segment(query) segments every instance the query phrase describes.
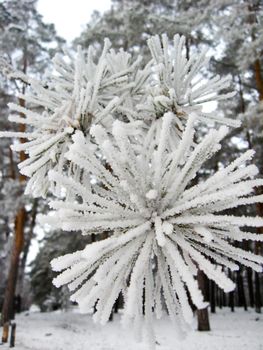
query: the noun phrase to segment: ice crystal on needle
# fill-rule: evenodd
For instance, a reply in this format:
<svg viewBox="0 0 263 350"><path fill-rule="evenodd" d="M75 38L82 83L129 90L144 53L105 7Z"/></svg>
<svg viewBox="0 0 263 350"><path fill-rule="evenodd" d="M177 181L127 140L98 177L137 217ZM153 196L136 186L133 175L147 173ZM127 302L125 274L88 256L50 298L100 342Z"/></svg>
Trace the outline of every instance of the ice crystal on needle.
<svg viewBox="0 0 263 350"><path fill-rule="evenodd" d="M55 216L45 220L55 227L70 231L80 231L84 234L111 232L110 237L87 246L84 250L53 260L52 265L55 270L60 271L65 270L54 280L57 286L68 284L71 291L76 290L71 299L78 302L83 311L88 311L97 301L95 320L103 323L108 320L112 307L120 292L124 293L125 305L123 318L124 324L132 320L137 329L141 323L145 325L147 334L154 345L152 325L153 314L160 318L162 311L162 295L170 317L177 325L178 334L191 322L192 312L187 295L187 289L194 304L199 308L206 306L195 278L197 267L227 292L233 290L234 284L225 274L221 267L227 267L234 271L238 269L237 261L260 272L263 258L233 246L229 241L247 239L260 239L257 235L240 230L240 227L252 226L257 227L263 225L263 218L225 215L221 211L243 205L263 201L263 196L255 196L253 192L254 188L263 184L263 180L254 178L258 171L254 165L243 166L251 158L254 152L249 151L226 167L220 170L202 183L191 186L191 181L204 163L219 150L221 140L227 132L226 127L210 131L199 144L190 149L193 136L193 118L189 120L181 141L174 152L167 152L167 141L172 120L171 115L167 113L163 118L157 149L148 138L138 156L121 122L115 122L112 130L113 140L109 139L101 126L94 126L91 130L107 162L106 167L95 157L81 132L74 135L74 142L66 156L74 163L91 173L97 180L97 184L91 188L84 183L78 183L55 172L50 173L50 178L70 190L74 190L79 200L72 202L53 201L50 205L57 211Z"/></svg>

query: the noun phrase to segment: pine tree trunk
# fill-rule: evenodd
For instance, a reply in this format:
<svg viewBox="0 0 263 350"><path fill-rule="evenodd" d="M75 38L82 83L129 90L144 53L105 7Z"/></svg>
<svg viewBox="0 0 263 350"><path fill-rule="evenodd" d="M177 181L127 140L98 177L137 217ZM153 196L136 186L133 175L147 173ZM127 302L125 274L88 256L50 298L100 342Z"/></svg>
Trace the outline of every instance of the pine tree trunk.
<svg viewBox="0 0 263 350"><path fill-rule="evenodd" d="M261 313L261 308L262 304L261 299L260 277L260 274L257 272L255 272L255 310L257 313ZM262 242L255 242L255 254L261 255L262 251ZM257 210L258 208L258 213L262 215L263 217L263 213L261 212L262 206L260 208L258 205ZM263 227L261 227L260 229L259 227L258 233L263 234ZM261 191L262 193L262 189L261 187Z"/></svg>
<svg viewBox="0 0 263 350"><path fill-rule="evenodd" d="M243 278L242 274L242 270L239 270L237 273L237 278L238 296L238 305L244 307L245 311L247 311L247 303L244 288Z"/></svg>
<svg viewBox="0 0 263 350"><path fill-rule="evenodd" d="M262 307L261 298L260 281L259 273L257 272L255 272L255 310L257 313L261 313L261 305Z"/></svg>
<svg viewBox="0 0 263 350"><path fill-rule="evenodd" d="M222 293L221 289L218 288L218 305L221 310L222 308Z"/></svg>
<svg viewBox="0 0 263 350"><path fill-rule="evenodd" d="M263 79L261 74L261 70L260 61L257 59L254 64L254 73L256 85L259 96L259 101L263 101ZM260 282L258 273L255 273L255 296L254 300L255 304L255 309L257 313L261 313L261 303ZM261 203L257 203L256 206L256 212L258 216L263 217L263 204ZM262 242L256 242L255 245L255 254L261 254L262 248ZM250 137L249 132L247 132L247 136L249 147L251 150L253 148L252 141ZM261 187L255 189L256 195L262 195L263 193L263 188ZM258 234L263 234L263 227L260 227L256 229Z"/></svg>
<svg viewBox="0 0 263 350"><path fill-rule="evenodd" d="M21 208L18 212L16 217L15 224L15 233L10 264L8 276L7 285L5 290L4 301L2 311L2 316L1 320L2 324L7 322L13 317L14 299L18 272L20 253L22 252L24 241L24 225L26 218L26 213L25 208Z"/></svg>
<svg viewBox="0 0 263 350"><path fill-rule="evenodd" d="M210 327L208 311L208 307L200 310L197 310L198 326L198 331L210 331ZM204 296L205 294L206 296L206 277L203 272L204 271L198 270L198 274L197 276L199 288L200 288Z"/></svg>
<svg viewBox="0 0 263 350"><path fill-rule="evenodd" d="M229 294L229 307L231 308L231 312L234 312L234 303L235 305L234 291L231 291ZM233 280L233 275L231 271L229 269L229 272L228 277Z"/></svg>
<svg viewBox="0 0 263 350"><path fill-rule="evenodd" d="M229 306L231 310L231 312L234 312L235 310L235 304L234 299L235 301L234 292L235 291L233 291L229 293Z"/></svg>
<svg viewBox="0 0 263 350"><path fill-rule="evenodd" d="M2 339L2 343L6 343L8 342L9 332L9 322L7 322L3 324L3 328Z"/></svg>
<svg viewBox="0 0 263 350"><path fill-rule="evenodd" d="M24 206L18 210L15 219L14 238L13 243L10 262L7 283L4 296L4 301L2 311L1 323L4 324L14 317L14 300L18 275L19 263L20 259L20 255L23 249L24 241L24 228L26 220L26 211ZM26 74L27 68L27 49L25 46L23 56L23 73ZM22 150L19 154L20 161L27 159L25 154ZM25 101L19 98L19 105L25 108ZM23 175L19 175L19 180L21 184L25 181L25 177ZM20 123L19 131L24 132L25 130L25 125ZM10 152L10 160L11 168L13 168L13 158ZM22 88L22 93L25 93L25 84ZM11 171L11 176L15 176L15 172ZM21 117L24 117L23 113L20 113ZM19 140L23 143L24 139Z"/></svg>
<svg viewBox="0 0 263 350"><path fill-rule="evenodd" d="M253 280L252 269L248 267L245 268L246 274L247 283L248 291L249 303L248 303L250 307L254 307L254 289ZM243 245L243 249L247 251L250 251L250 245L249 241L245 241L241 244Z"/></svg>
<svg viewBox="0 0 263 350"><path fill-rule="evenodd" d="M254 70L255 78L257 89L259 96L259 101L263 101L263 78L262 78L260 61L261 60L257 59L254 64ZM255 276L255 309L257 313L261 313L261 299L260 284L260 280L259 275L256 271ZM262 217L263 217L263 203L257 203L256 207L257 211L257 214ZM260 242L256 242L255 247L255 253L257 254L261 254L262 247L262 243ZM256 194L261 195L263 192L263 188L261 187L262 188L258 188ZM262 227L258 229L258 233L263 234L263 227Z"/></svg>
<svg viewBox="0 0 263 350"><path fill-rule="evenodd" d="M215 291L216 287L215 289L215 282L211 280L210 281L210 303L211 313L215 313L216 311L216 306Z"/></svg>
<svg viewBox="0 0 263 350"><path fill-rule="evenodd" d="M247 274L248 288L250 304L250 307L254 307L255 302L254 301L254 288L253 283L252 272L251 268L247 268Z"/></svg>
<svg viewBox="0 0 263 350"><path fill-rule="evenodd" d="M21 261L19 270L18 283L18 292L22 298L23 293L23 289L24 281L25 270L28 254L32 238L33 238L34 231L36 219L38 204L38 199L34 199L32 209L30 213L31 219L29 231L26 238L23 251L23 255Z"/></svg>
<svg viewBox="0 0 263 350"><path fill-rule="evenodd" d="M222 304L224 308L226 305L226 294L223 290L222 293Z"/></svg>
<svg viewBox="0 0 263 350"><path fill-rule="evenodd" d="M254 67L255 79L257 88L259 95L259 100L262 101L263 99L263 80L261 74L261 68L259 59L258 58L255 62Z"/></svg>

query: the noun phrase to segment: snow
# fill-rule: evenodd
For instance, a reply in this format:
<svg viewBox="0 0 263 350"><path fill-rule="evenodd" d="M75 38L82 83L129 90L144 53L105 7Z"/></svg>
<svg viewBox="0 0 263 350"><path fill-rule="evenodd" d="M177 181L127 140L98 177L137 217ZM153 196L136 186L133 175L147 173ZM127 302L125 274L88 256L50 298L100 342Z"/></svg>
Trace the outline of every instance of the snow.
<svg viewBox="0 0 263 350"><path fill-rule="evenodd" d="M95 350L146 350L148 346L144 343L136 343L134 339L131 330L124 330L119 323L120 315L114 315L114 321L108 323L103 327L94 324L90 315L80 315L76 309L68 312L50 312L52 313L26 312L17 316L17 321L16 350L84 350L88 349ZM229 309L225 308L210 316L210 320L212 331L208 332L200 332L196 331L196 323L192 325L193 330L189 334L186 339L181 341L177 339L174 333L173 326L166 317L160 320L155 323L156 329L157 349L162 350L246 350L263 350L263 344L262 332L263 326L263 316L255 313L251 308L246 312L242 309L238 309L232 314ZM1 346L1 350L7 349L7 346Z"/></svg>

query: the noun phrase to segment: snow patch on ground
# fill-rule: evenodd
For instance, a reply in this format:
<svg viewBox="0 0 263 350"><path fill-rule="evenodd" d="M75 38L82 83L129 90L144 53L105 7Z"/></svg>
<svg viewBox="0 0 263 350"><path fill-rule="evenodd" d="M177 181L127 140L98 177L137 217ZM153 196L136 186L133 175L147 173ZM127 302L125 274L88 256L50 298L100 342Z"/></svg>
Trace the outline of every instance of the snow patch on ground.
<svg viewBox="0 0 263 350"><path fill-rule="evenodd" d="M73 310L66 312L36 313L24 313L18 316L16 320L17 324L17 336L16 349L21 350L136 350L147 350L147 345L144 343L136 343L133 337L132 331L127 332L120 326L120 315L114 315L114 321L102 327L94 324L90 315L83 315ZM212 332L200 332L196 331L196 324L193 325L193 331L182 341L177 340L172 325L167 317L155 323L158 344L156 350L263 350L263 316L255 313L252 309L246 312L242 309L237 309L233 314L226 308L210 316ZM0 350L8 349L4 346L0 346Z"/></svg>

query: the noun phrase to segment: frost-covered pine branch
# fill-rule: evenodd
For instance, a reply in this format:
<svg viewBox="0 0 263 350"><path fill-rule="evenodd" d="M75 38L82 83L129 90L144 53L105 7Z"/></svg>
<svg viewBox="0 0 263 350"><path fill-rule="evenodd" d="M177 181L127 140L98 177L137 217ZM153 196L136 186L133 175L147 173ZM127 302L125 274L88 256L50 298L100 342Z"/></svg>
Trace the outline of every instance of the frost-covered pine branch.
<svg viewBox="0 0 263 350"><path fill-rule="evenodd" d="M11 104L10 121L28 126L26 133L7 132L0 135L27 139L25 143L15 143L13 149L27 153L28 158L19 165L21 173L29 177L26 192L36 196L45 195L49 189L56 196L64 192L66 198L50 202L53 214L42 218L42 222L48 222L52 228L75 232L80 231L85 235L107 233L107 238L89 245L83 250L52 260L53 269L61 272L53 282L58 286L67 285L73 293L72 300L77 301L84 312L96 305L95 320L103 324L108 320L114 303L121 292L124 296L125 304L123 324L132 324L140 334L143 329L153 349L155 344L152 318L161 318L164 304L179 336L187 330L193 317L189 297L197 308L207 307L195 278L198 268L226 292L233 290L234 284L225 274L224 269L237 270L239 263L261 272L263 257L233 246L233 241L251 240L262 241L262 237L247 231L247 227L263 226L263 219L259 217L226 215L226 210L262 202L263 196L255 194L255 188L263 185L263 180L256 178L259 170L253 165L246 165L253 156L253 151L247 152L200 183L193 181L202 167L221 147L220 143L229 130L226 126L211 130L198 144L194 141L195 129L199 121L209 122L213 121L230 126L237 126L240 122L203 112L203 103L229 98L234 94L223 92L229 87L230 77L203 78L202 71L208 62L204 52L187 58L184 48L186 38L176 35L172 47L165 36L150 38L148 43L153 58L145 67L141 67L141 59L134 60L127 52L110 50L110 42L106 40L101 56L96 60L92 46L85 54L80 48L77 55L64 60L59 55L54 58L55 73L50 75L45 84L28 77L29 91L20 97L26 101L26 106Z"/></svg>
<svg viewBox="0 0 263 350"><path fill-rule="evenodd" d="M238 262L261 272L262 257L240 249L230 243L234 240L263 240L259 235L242 231L242 227L258 227L263 225L263 219L258 217L235 216L222 214L224 210L263 201L263 196L254 195L254 188L263 185L263 179L254 179L258 172L255 165L244 165L253 157L253 152L249 151L199 184L191 185L192 181L204 163L214 155L221 147L220 142L227 132L227 128L223 126L218 130L211 130L200 143L192 147L191 139L194 137L193 118L189 119L181 140L176 150L169 152L167 142L171 130L172 116L168 113L163 117L157 149L149 136L139 155L126 130L126 125L116 120L113 126L112 139L108 138L105 130L100 126L93 126L91 132L107 162L107 167L97 158L82 132L78 132L73 136L74 142L66 156L72 162L91 174L97 183L91 188L89 183L75 181L53 171L49 174L51 179L70 191L76 192L76 201L52 201L51 206L55 211L55 215L41 219L54 227L69 231L82 231L83 235L111 232L110 237L87 246L84 250L52 260L52 268L57 271L63 271L55 280L55 285L59 286L67 284L73 292L72 300L77 301L84 312L89 310L98 300L94 320L103 324L108 320L113 305L120 292L124 293L125 306L123 320L125 324L132 322L136 328L141 329L140 324L145 328L148 336L154 345L152 323L154 315L159 318L162 312L162 296L172 321L177 325L178 334L183 333L192 319L192 312L187 295L188 291L192 301L199 309L207 306L197 285L196 272L198 267L223 290L228 292L234 289L235 285L224 273L224 267L238 271ZM145 298L143 315L143 294Z"/></svg>
<svg viewBox="0 0 263 350"><path fill-rule="evenodd" d="M130 55L122 51L116 52L110 49L110 43L106 38L104 48L99 59L95 60L95 50L91 46L86 54L79 48L76 57L72 57L69 52L66 61L60 55L56 55L53 61L55 72L48 76L45 84L38 80L23 75L31 89L24 94L19 94L19 98L25 100L27 107L12 103L8 104L13 113L9 117L9 121L28 126L28 132L2 132L0 136L23 138L28 140L24 143L15 143L12 148L16 151L24 151L29 157L19 165L20 172L30 178L27 184L26 193L35 196L45 196L50 187L47 174L49 170L54 169L62 173L67 168L72 176L79 176L77 169L72 169L65 160L64 155L71 143L71 137L76 130L81 130L88 138L90 126L99 123L107 128L111 128L113 120L118 117L117 108L127 96L127 91L132 91L134 97L140 93L141 85L146 79L140 79L148 72L139 71L138 67L140 59L132 62ZM21 73L12 71L11 78L21 79Z"/></svg>
<svg viewBox="0 0 263 350"><path fill-rule="evenodd" d="M240 121L218 116L216 112L210 113L203 112L204 103L213 102L233 97L236 92L231 92L225 93L224 91L229 88L231 81L231 76L227 76L222 78L218 75L211 78L204 78L204 73L209 62L209 59L206 54L206 50L203 50L200 54L194 53L188 58L186 53L184 36L174 35L173 46L170 45L167 35L151 37L147 42L153 58L153 63L152 68L153 72L146 100L142 105L138 105L137 108L144 120L149 122L151 128L158 132L160 120L164 113L169 112L173 114L173 129L171 141L176 142L181 138L181 134L185 127L186 122L190 114L194 112L198 117L198 119L206 123L216 122L234 127L240 125Z"/></svg>
<svg viewBox="0 0 263 350"><path fill-rule="evenodd" d="M103 125L107 130L111 129L113 121L117 119L128 123L141 121L145 130L151 129L153 136L159 132L162 116L169 111L173 118L171 125L172 130L169 142L173 149L180 139L190 113L195 112L199 119L206 121L215 121L234 126L238 125L238 121L225 118L219 118L214 114L207 114L202 111L203 103L230 97L233 93L221 94L222 89L228 88L230 81L230 77L222 78L217 76L209 80L204 81L201 70L208 62L204 52L199 55L192 55L190 59L186 58L184 50L185 38L177 35L174 38L174 47L170 46L166 34L161 39L157 36L149 39L149 46L153 58L145 67L141 67L141 57L133 61L130 54L121 50L117 52L110 50L110 42L106 38L103 50L99 58L95 59L96 53L93 47L89 47L87 54L79 48L76 57L67 52L67 60L58 55L53 60L55 72L48 76L45 83L13 71L10 77L17 79L22 79L31 87L26 93L17 96L26 101L26 107L12 103L9 106L12 111L9 120L13 122L27 125L27 132L10 132L0 133L1 137L11 137L24 138L26 143L14 143L13 150L25 152L29 157L19 165L20 172L30 178L27 184L26 193L35 196L45 196L50 189L54 191L52 184L48 179L48 171L53 169L62 173L66 169L71 176L80 177L78 169L74 168L65 160L64 155L72 141L72 136L76 130L81 130L88 139L91 125L96 124Z"/></svg>

